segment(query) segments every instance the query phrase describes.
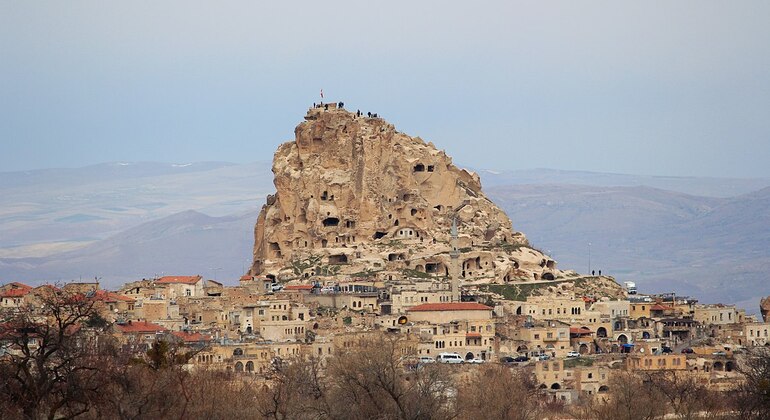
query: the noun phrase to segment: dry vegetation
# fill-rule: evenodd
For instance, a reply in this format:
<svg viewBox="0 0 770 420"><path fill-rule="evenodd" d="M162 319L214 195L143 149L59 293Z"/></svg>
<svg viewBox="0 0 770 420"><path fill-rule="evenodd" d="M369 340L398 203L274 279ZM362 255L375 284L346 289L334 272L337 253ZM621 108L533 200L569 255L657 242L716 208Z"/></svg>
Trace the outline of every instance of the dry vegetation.
<svg viewBox="0 0 770 420"><path fill-rule="evenodd" d="M290 419L534 419L546 418L609 419L656 419L668 414L681 419L726 418L765 419L770 405L770 358L766 353L749 356L742 367L747 379L738 389L728 394L713 393L687 375L668 373L636 375L618 371L610 385L610 391L594 398L584 396L577 405L564 406L538 391L529 371L496 364L462 367L437 364L414 367L399 336L382 334L327 359L303 359L276 361L268 378L220 371L185 369L186 363L195 353L161 341L142 352L116 344L107 333L109 326L97 317L89 302L72 296L51 295L42 310L7 313L0 323L3 342L16 350L0 356L0 411L5 419L116 418L120 419L175 418L239 419L244 418Z"/></svg>

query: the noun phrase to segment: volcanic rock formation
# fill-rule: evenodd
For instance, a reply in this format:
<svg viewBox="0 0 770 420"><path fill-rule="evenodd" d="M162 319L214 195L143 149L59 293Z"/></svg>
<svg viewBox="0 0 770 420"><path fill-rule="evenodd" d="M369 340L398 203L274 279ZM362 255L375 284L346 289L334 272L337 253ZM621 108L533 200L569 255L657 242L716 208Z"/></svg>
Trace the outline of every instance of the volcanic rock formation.
<svg viewBox="0 0 770 420"><path fill-rule="evenodd" d="M399 132L383 119L349 112L333 105L311 108L295 130L295 140L280 145L273 160L274 183L278 192L267 197L256 224L251 275L270 275L280 279L340 274L375 277L385 280L406 277L449 277L455 269L458 277L466 282L495 283L517 280L554 279L562 274L548 256L530 247L524 235L514 231L505 213L483 194L478 175L453 165L451 158L431 144ZM453 219L457 222L458 234L454 243L450 234ZM453 242L460 253L455 265L450 256Z"/></svg>
<svg viewBox="0 0 770 420"><path fill-rule="evenodd" d="M770 322L770 296L768 296L760 300L760 311L763 318L764 322Z"/></svg>

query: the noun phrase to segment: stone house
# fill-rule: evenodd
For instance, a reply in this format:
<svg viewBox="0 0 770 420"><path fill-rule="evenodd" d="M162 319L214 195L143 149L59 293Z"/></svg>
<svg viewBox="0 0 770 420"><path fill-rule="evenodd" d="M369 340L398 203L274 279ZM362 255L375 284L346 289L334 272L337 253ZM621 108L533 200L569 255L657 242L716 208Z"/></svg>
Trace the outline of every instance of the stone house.
<svg viewBox="0 0 770 420"><path fill-rule="evenodd" d="M154 284L166 290L165 296L171 300L175 300L180 297L199 297L205 295L204 290L205 282L199 274L195 276L165 276L155 280Z"/></svg>
<svg viewBox="0 0 770 420"><path fill-rule="evenodd" d="M30 293L33 289L32 287L21 283L13 282L0 286L0 307L5 308L19 307L23 304L25 296Z"/></svg>

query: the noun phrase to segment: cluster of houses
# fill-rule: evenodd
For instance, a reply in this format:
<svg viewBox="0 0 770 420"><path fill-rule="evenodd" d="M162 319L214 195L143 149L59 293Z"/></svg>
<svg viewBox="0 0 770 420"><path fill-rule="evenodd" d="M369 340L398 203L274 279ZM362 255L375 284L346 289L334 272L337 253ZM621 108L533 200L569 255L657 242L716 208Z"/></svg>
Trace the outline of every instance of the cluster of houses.
<svg viewBox="0 0 770 420"><path fill-rule="evenodd" d="M171 339L198 350L188 365L192 369L202 366L254 375L266 374L277 360L299 357L329 357L354 347L371 334L400 334L405 356L418 360L435 359L440 353L455 353L468 363L505 363L513 369L531 369L543 391L569 403L584 394L600 394L609 390L611 376L618 371L687 371L714 387L727 387L736 380L736 356L750 347L769 345L770 324L731 305L704 305L686 297L629 295L623 300L565 294L554 296L530 296L524 301L512 301L469 289L464 296L448 282L439 279L407 278L386 281L364 278L327 278L311 283L279 284L270 278L243 276L237 286L229 286L197 276L167 276L128 283L115 292L101 289L98 283L68 283L61 288L93 299L102 318L112 324L112 334L127 347L141 351L160 339ZM50 285L32 287L17 282L0 286L0 309L9 310L39 304L39 297ZM4 345L0 352L14 351Z"/></svg>

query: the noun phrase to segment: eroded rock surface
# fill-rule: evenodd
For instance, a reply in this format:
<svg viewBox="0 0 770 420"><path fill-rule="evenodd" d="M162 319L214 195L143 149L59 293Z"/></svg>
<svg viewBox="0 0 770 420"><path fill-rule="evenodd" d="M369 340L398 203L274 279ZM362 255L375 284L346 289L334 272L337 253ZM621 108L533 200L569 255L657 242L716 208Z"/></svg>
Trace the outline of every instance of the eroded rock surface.
<svg viewBox="0 0 770 420"><path fill-rule="evenodd" d="M259 215L255 229L254 259L250 275L272 275L282 279L337 274L376 277L385 280L403 277L448 277L454 268L450 257L452 219L456 218L458 229L457 244L460 254L456 267L457 276L465 282L496 283L520 280L552 279L561 275L549 257L530 247L524 235L513 230L511 222L504 212L483 194L478 175L455 166L451 158L432 144L399 132L385 120L358 115L332 105L328 108L311 108L295 130L295 140L280 145L274 157L273 166L276 194L269 196Z"/></svg>
<svg viewBox="0 0 770 420"><path fill-rule="evenodd" d="M760 303L760 311L764 321L766 322L770 322L770 296L763 298Z"/></svg>

